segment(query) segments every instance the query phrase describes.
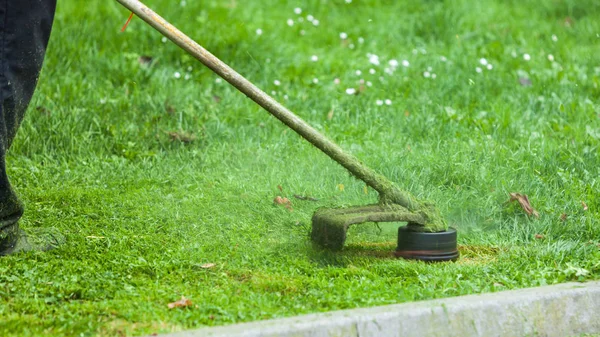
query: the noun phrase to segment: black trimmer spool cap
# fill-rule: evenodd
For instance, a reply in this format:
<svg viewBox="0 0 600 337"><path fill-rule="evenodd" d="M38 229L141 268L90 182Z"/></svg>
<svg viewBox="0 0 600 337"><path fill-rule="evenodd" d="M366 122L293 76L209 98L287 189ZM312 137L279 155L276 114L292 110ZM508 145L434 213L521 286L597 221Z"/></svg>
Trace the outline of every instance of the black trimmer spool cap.
<svg viewBox="0 0 600 337"><path fill-rule="evenodd" d="M401 226L398 230L398 244L395 255L401 258L435 262L453 261L459 258L459 254L457 247L457 233L456 229L452 228L442 232L419 232L410 229L410 226Z"/></svg>

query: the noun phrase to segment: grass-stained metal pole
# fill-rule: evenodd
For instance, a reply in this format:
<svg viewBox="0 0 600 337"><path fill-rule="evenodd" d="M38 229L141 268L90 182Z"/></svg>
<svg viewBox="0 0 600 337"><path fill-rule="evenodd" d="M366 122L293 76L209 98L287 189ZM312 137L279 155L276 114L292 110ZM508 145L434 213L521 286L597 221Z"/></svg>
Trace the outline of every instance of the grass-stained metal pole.
<svg viewBox="0 0 600 337"><path fill-rule="evenodd" d="M379 193L382 201L395 203L405 207L410 210L417 210L421 207L410 194L399 189L387 178L361 163L357 158L345 152L337 145L309 125L304 121L216 57L138 0L116 0L121 4L201 62L266 110L349 171L357 178L362 180Z"/></svg>

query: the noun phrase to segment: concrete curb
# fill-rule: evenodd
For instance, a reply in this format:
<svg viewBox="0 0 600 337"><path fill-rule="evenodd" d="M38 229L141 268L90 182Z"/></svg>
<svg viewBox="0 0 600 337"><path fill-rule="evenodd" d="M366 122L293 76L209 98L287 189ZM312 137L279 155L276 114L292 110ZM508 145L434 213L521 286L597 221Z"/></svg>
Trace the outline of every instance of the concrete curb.
<svg viewBox="0 0 600 337"><path fill-rule="evenodd" d="M275 337L392 336L404 337L411 336L455 336L459 337L472 336L555 336L559 337L574 336L584 333L600 333L600 281L587 283L569 283L543 287L434 300L306 315L288 318L237 324L223 327L205 328L166 335L163 337L197 337L201 336L222 337Z"/></svg>

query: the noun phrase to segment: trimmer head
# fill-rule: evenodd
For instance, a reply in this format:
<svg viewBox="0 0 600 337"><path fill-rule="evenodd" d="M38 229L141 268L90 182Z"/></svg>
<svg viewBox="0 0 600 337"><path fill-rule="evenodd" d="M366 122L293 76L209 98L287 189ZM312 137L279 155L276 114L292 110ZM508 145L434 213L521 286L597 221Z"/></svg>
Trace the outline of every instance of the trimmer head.
<svg viewBox="0 0 600 337"><path fill-rule="evenodd" d="M398 231L398 247L395 255L403 258L430 261L443 261L454 260L458 258L456 229L433 233L419 231L423 227L417 224L424 222L422 215L409 211L400 205L392 204L376 205L358 206L343 208L322 208L316 211L312 218L312 228L311 237L314 242L325 248L336 250L341 250L345 242L348 228L352 225L368 222L406 222L410 225L400 227Z"/></svg>

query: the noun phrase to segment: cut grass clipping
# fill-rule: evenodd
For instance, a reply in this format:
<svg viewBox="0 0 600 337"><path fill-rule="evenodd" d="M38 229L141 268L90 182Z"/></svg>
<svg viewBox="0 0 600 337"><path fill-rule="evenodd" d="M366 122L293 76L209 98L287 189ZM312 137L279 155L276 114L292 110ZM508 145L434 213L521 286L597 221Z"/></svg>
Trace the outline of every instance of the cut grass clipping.
<svg viewBox="0 0 600 337"><path fill-rule="evenodd" d="M364 307L597 278L600 273L599 211L600 71L597 64L600 5L597 1L489 1L302 2L283 4L279 1L243 2L204 1L200 3L157 0L151 4L180 28L345 149L421 199L434 201L451 226L458 229L461 259L454 263L430 264L395 259L397 223L352 227L342 252L314 249L309 238L311 216L316 208L379 202L376 194L248 100L134 17L124 33L119 32L129 13L114 2L60 3L39 89L9 154L7 172L26 206L23 228L57 227L69 241L53 252L23 254L0 259L0 336L133 336L349 308ZM528 215L518 199L510 203L510 193L524 195L539 217ZM289 200L290 208L272 202L278 196Z"/></svg>

